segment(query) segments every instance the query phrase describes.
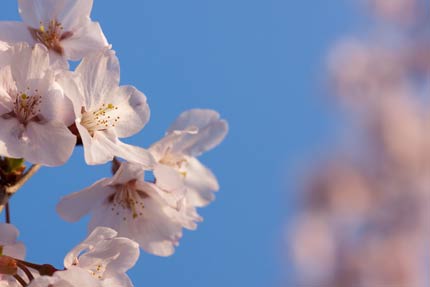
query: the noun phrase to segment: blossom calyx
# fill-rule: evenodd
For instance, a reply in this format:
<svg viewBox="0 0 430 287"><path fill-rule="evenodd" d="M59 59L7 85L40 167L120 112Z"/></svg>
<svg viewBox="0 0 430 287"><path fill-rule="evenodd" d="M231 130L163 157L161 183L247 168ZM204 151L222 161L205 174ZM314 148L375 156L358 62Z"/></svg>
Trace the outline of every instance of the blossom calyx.
<svg viewBox="0 0 430 287"><path fill-rule="evenodd" d="M16 259L13 258L8 256L1 255L0 258L0 274L9 275L13 275L17 274L18 268Z"/></svg>

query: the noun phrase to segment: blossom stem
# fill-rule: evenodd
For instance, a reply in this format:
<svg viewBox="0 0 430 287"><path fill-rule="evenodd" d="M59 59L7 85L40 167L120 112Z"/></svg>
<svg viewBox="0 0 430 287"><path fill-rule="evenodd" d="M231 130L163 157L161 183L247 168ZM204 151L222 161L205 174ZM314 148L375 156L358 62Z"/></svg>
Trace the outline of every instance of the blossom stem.
<svg viewBox="0 0 430 287"><path fill-rule="evenodd" d="M22 277L17 274L13 275L13 277L24 287L28 286L27 285L27 284L22 278Z"/></svg>
<svg viewBox="0 0 430 287"><path fill-rule="evenodd" d="M39 272L40 275L44 275L51 276L55 272L59 270L49 264L37 264L21 260L15 258L19 265L21 268L21 266L28 267L35 270Z"/></svg>
<svg viewBox="0 0 430 287"><path fill-rule="evenodd" d="M11 223L10 214L10 209L9 202L7 202L5 206L5 222L9 224Z"/></svg>
<svg viewBox="0 0 430 287"><path fill-rule="evenodd" d="M4 185L0 187L0 192L3 197L0 203L0 214L4 208L6 207L6 222L10 224L10 218L8 202L9 198L19 190L41 167L42 166L39 164L34 164L18 179L20 180L16 181L13 185L8 186L4 186Z"/></svg>
<svg viewBox="0 0 430 287"><path fill-rule="evenodd" d="M19 261L17 261L17 264L20 269L24 272L29 280L30 281L34 279L33 275L32 274L28 268L23 263Z"/></svg>
<svg viewBox="0 0 430 287"><path fill-rule="evenodd" d="M41 168L41 165L39 164L33 164L14 185L7 187L6 188L6 193L10 195L15 193L17 191Z"/></svg>

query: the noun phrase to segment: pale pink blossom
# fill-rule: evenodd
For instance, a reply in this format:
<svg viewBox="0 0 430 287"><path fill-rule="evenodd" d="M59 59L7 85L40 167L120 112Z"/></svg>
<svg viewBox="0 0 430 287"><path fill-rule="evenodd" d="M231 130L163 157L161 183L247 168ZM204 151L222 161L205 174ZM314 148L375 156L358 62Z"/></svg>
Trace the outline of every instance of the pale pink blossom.
<svg viewBox="0 0 430 287"><path fill-rule="evenodd" d="M64 197L57 206L57 210L61 217L67 221L76 221L89 212L93 214L88 228L91 230L98 226L108 226L118 231L119 235L133 239L147 252L162 256L167 256L172 254L182 234L182 228L193 224L189 218L185 218L181 211L181 200L184 196L184 186L179 175L163 168L156 168L154 172L157 179L166 184L160 185L144 180L145 170L140 164L125 162L120 164L119 168L112 178L105 178L98 181L91 186L83 190Z"/></svg>
<svg viewBox="0 0 430 287"><path fill-rule="evenodd" d="M5 51L0 52L0 126L0 155L16 158L23 158L30 162L50 166L57 166L65 163L71 155L76 142L76 138L66 127L73 122L74 118L71 102L65 97L61 88L55 80L55 70L51 69L49 62L49 55L47 50L44 46L37 44L33 49L26 44L18 44Z"/></svg>
<svg viewBox="0 0 430 287"><path fill-rule="evenodd" d="M79 60L86 55L109 46L99 24L91 21L90 14L93 4L93 0L18 0L19 12L23 22L0 22L0 40L13 43L22 42L26 42L32 45L39 43L45 45L53 55L61 56L62 58L70 60Z"/></svg>
<svg viewBox="0 0 430 287"><path fill-rule="evenodd" d="M130 268L134 266L139 256L139 245L135 242L127 238L117 237L117 232L110 228L104 227L97 227L83 242L79 244L67 254L64 260L65 271L57 271L51 276L41 276L32 281L29 287L106 287L134 287L126 273Z"/></svg>
<svg viewBox="0 0 430 287"><path fill-rule="evenodd" d="M63 271L58 271L53 274L53 276L41 276L34 279L28 286L31 287L102 287L102 282L96 279L88 273L88 271L82 268L76 267L72 267L68 269Z"/></svg>
<svg viewBox="0 0 430 287"><path fill-rule="evenodd" d="M119 62L113 50L105 50L84 58L74 73L66 72L58 78L65 92L72 102L76 119L75 123L84 147L85 159L88 164L102 164L112 160L115 156L123 158L129 161L134 161L146 166L152 166L154 162L150 153L144 149L123 143L118 138L129 137L139 132L149 120L150 113L145 95L132 86L119 86L120 74Z"/></svg>
<svg viewBox="0 0 430 287"><path fill-rule="evenodd" d="M160 165L173 169L183 177L184 183L187 188L186 197L187 203L189 207L201 207L207 205L215 198L214 194L219 188L218 182L214 174L197 159L198 156L218 145L225 137L228 131L228 125L226 121L222 119L216 111L204 109L194 109L183 112L169 128L164 138L152 145L149 150Z"/></svg>

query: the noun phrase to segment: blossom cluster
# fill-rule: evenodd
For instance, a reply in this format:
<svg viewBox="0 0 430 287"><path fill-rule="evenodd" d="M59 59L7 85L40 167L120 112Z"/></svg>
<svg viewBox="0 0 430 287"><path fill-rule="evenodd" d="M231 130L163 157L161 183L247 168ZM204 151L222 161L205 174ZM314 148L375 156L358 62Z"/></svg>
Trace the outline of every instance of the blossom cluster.
<svg viewBox="0 0 430 287"><path fill-rule="evenodd" d="M133 136L143 129L150 119L150 111L146 96L132 85L120 86L120 64L99 23L90 20L93 0L17 0L22 22L0 22L0 155L7 166L14 159L21 159L36 166L58 166L66 164L76 146L82 146L86 164L93 165L112 163L112 178L103 178L86 188L62 198L57 206L57 211L64 220L71 222L91 213L88 238L65 257L65 271L42 267L23 261L25 252L22 243L15 243L18 232L11 224L0 225L0 286L112 286L133 286L125 273L137 260L140 248L154 255L167 256L172 255L182 235L182 228L194 230L202 219L197 212L197 208L205 206L214 200L214 194L219 188L217 178L196 157L217 146L227 134L228 126L216 111L205 109L192 109L182 113L159 141L146 148L124 143L121 139ZM14 184L26 175L21 164L10 173L2 172L2 176L12 181L6 184ZM70 61L80 61L75 70L70 69ZM4 206L11 194L4 194L5 200L0 200L0 206Z"/></svg>
<svg viewBox="0 0 430 287"><path fill-rule="evenodd" d="M348 125L354 133L348 133L347 149L336 153L326 161L319 165L306 181L302 198L302 207L289 234L291 253L298 272L296 280L302 286L429 286L429 239L428 235L430 202L430 134L429 85L430 57L428 41L428 27L423 28L423 23L428 21L423 1L413 0L368 0L377 18L368 40L350 38L337 45L330 57L330 69L335 97L348 112Z"/></svg>

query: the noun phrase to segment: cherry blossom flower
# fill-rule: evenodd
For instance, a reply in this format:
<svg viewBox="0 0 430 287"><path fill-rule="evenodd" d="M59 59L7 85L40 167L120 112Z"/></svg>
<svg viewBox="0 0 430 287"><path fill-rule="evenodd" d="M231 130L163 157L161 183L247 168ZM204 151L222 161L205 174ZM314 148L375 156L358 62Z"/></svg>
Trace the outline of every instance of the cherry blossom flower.
<svg viewBox="0 0 430 287"><path fill-rule="evenodd" d="M34 279L28 286L31 287L102 287L102 282L96 279L88 273L88 271L82 268L72 266L71 268L64 271L58 271L53 274L53 276L41 276Z"/></svg>
<svg viewBox="0 0 430 287"><path fill-rule="evenodd" d="M67 95L73 103L76 121L75 123L84 147L85 159L87 163L91 165L105 163L112 160L115 155L131 161L138 162L146 166L152 166L154 161L150 153L142 148L129 145L121 142L119 138L132 136L141 130L149 120L150 112L147 104L145 95L132 86L119 86L120 74L119 62L114 51L108 49L88 57L84 58L74 73L66 72L58 78Z"/></svg>
<svg viewBox="0 0 430 287"><path fill-rule="evenodd" d="M103 287L132 287L133 285L126 273L130 268L134 266L139 256L139 245L135 242L127 238L117 237L117 232L111 228L103 227L97 227L86 239L67 254L64 260L65 271L57 271L51 276L42 276L34 280L30 285L32 287L68 287L72 286L81 287L94 287L98 286Z"/></svg>
<svg viewBox="0 0 430 287"><path fill-rule="evenodd" d="M227 133L228 129L228 125L226 121L220 118L219 114L215 111L202 109L194 109L183 112L168 130L165 137L151 146L150 151L159 164L172 168L182 175L184 183L187 188L186 197L188 212L194 213L192 206L200 207L204 206L211 202L215 197L213 193L219 189L219 186L216 178L210 170L200 163L196 157L206 151L215 147L223 140Z"/></svg>
<svg viewBox="0 0 430 287"><path fill-rule="evenodd" d="M24 259L26 251L24 244L21 242L17 241L18 235L19 237L19 232L13 225L4 223L0 223L0 256L5 255L19 259ZM13 277L9 275L4 275L0 274L0 287L14 287L19 285Z"/></svg>
<svg viewBox="0 0 430 287"><path fill-rule="evenodd" d="M64 260L64 266L68 269L74 266L87 270L93 277L102 282L102 286L108 287L112 286L121 287L128 287L133 285L126 273L130 268L134 266L139 256L139 245L135 242L127 238L121 237L117 237L117 232L111 228L103 227L96 227L93 231L84 241L67 254Z"/></svg>
<svg viewBox="0 0 430 287"><path fill-rule="evenodd" d="M64 197L57 206L57 211L64 220L73 222L78 220L87 213L92 212L92 218L89 224L89 229L93 230L97 226L109 226L118 231L120 236L124 236L133 239L147 252L161 256L170 256L174 251L174 246L178 245L178 241L182 235L182 228L192 225L189 218L185 218L181 212L180 199L184 197L184 188L181 177L176 173L172 173L162 168L154 170L155 176L165 183L161 186L144 180L145 169L140 165L135 163L123 162L112 178L105 178L98 181L91 186L83 190Z"/></svg>
<svg viewBox="0 0 430 287"><path fill-rule="evenodd" d="M0 40L13 43L22 42L26 42L32 45L40 43L46 46L52 54L58 55L70 60L79 60L86 55L108 46L108 44L99 24L91 21L90 14L93 4L93 0L18 0L19 10L23 23L19 22L0 22Z"/></svg>
<svg viewBox="0 0 430 287"><path fill-rule="evenodd" d="M32 163L38 163L49 166L57 166L65 163L71 155L76 142L76 138L66 127L74 121L71 103L63 94L61 87L55 81L55 72L50 68L48 51L44 46L37 44L34 48L22 43L13 46L9 49L0 53L0 126L0 155L16 158L23 158Z"/></svg>

